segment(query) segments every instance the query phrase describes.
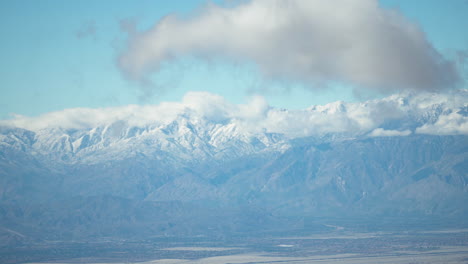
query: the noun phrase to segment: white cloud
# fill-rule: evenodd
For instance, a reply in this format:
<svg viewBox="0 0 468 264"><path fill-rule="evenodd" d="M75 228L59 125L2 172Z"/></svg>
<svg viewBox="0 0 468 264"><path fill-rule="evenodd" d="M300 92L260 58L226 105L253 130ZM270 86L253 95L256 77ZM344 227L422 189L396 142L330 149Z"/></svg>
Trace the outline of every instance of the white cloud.
<svg viewBox="0 0 468 264"><path fill-rule="evenodd" d="M100 126L105 126L121 120L125 121L130 125L139 126L143 126L149 123L168 122L175 119L176 115L182 111L184 107L180 104L163 103L157 106L142 106L132 105L121 107L99 108L94 109L86 108L73 108L44 114L37 117L30 117L19 115L15 115L13 119L0 121L0 125L17 127L35 131L43 129L52 129L56 128L69 129L87 129Z"/></svg>
<svg viewBox="0 0 468 264"><path fill-rule="evenodd" d="M160 127L182 118L202 127L208 126L234 126L247 134L263 132L280 133L292 138L308 136L322 136L328 134L340 134L348 136L366 135L371 136L406 136L412 132L427 134L448 135L468 134L468 117L464 114L468 108L468 90L460 90L449 94L440 94L422 93L390 96L386 98L358 103L335 102L324 105L317 105L301 110L280 109L269 106L262 96L253 96L246 104L233 104L227 101L223 97L206 92L190 92L185 95L181 102L165 102L158 105L150 105L142 106L132 105L121 107L91 109L87 108L77 108L49 113L37 117L15 116L9 120L0 121L0 125L17 127L37 131L44 129L89 129L108 126L116 123L139 127Z"/></svg>
<svg viewBox="0 0 468 264"><path fill-rule="evenodd" d="M407 89L436 90L452 87L459 79L454 63L447 61L433 47L420 28L395 10L382 9L376 0L254 0L244 1L233 7L226 7L210 4L188 18L180 18L174 15L167 16L150 29L142 32L133 32L129 36L128 46L118 59L118 65L128 78L148 84L150 74L159 70L164 62L169 62L181 56L190 55L205 59L219 56L238 61L254 62L266 78L298 81L306 83L312 88L318 86L322 87L330 82L345 82L356 86L383 91Z"/></svg>
<svg viewBox="0 0 468 264"><path fill-rule="evenodd" d="M411 131L409 130L397 131L399 130L386 130L381 128L377 128L370 133L369 136L374 137L384 137L403 136L407 136L411 134Z"/></svg>
<svg viewBox="0 0 468 264"><path fill-rule="evenodd" d="M416 133L424 134L439 135L468 135L468 117L460 114L456 112L453 112L447 115L441 115L435 123L431 124L426 124L416 129Z"/></svg>

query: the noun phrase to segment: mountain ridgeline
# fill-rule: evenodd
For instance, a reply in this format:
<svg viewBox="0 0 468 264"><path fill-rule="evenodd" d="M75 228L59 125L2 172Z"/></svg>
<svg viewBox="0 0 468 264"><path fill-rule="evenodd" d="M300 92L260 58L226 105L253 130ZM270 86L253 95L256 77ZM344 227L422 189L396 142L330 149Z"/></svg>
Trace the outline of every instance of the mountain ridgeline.
<svg viewBox="0 0 468 264"><path fill-rule="evenodd" d="M439 221L460 226L468 225L468 137L464 135L433 135L413 133L405 136L371 136L367 133L356 134L336 133L298 137L262 130L253 133L233 123L222 121L211 122L195 119L186 115L180 115L165 124L135 126L121 120L111 124L89 128L48 128L32 130L9 126L0 127L0 241L7 245L26 243L39 240L76 240L94 238L143 238L181 236L218 236L304 230L308 232L319 232L335 227L329 223L348 223L375 225L387 223L391 219L409 223ZM387 126L390 130L395 123L388 122Z"/></svg>

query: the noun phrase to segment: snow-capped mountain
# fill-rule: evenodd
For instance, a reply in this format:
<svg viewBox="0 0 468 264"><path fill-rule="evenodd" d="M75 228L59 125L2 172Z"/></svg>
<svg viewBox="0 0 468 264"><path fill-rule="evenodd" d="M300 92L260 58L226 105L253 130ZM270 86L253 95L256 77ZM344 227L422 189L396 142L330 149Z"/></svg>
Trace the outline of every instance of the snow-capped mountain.
<svg viewBox="0 0 468 264"><path fill-rule="evenodd" d="M185 160L230 159L266 151L281 152L289 148L291 139L306 137L344 139L371 136L403 136L413 134L459 135L468 133L468 118L466 113L468 98L468 91L462 90L449 95L439 94L397 95L361 103L336 102L321 106L313 106L304 110L287 110L270 107L262 98L255 98L247 105L232 105L219 96L206 93L189 93L182 103L167 103L155 106L111 108L105 109L73 109L47 114L36 118L18 117L0 122L3 128L0 134L0 144L55 161L74 163L96 163L107 160L116 160L142 155L157 159L164 159L168 157Z"/></svg>
<svg viewBox="0 0 468 264"><path fill-rule="evenodd" d="M100 109L70 109L33 118L18 116L0 123L0 226L30 236L51 236L55 239L89 237L107 235L127 238L131 235L141 237L168 235L205 235L214 233L259 231L269 228L297 227L297 220L312 217L397 217L405 219L410 216L431 221L432 217L440 217L468 225L468 140L467 91L456 91L450 94L417 94L397 95L361 103L338 102L301 110L288 110L271 107L261 98L253 98L249 104L236 105L225 102L221 97L205 93L189 93L182 103L166 103L155 106L134 106Z"/></svg>
<svg viewBox="0 0 468 264"><path fill-rule="evenodd" d="M154 125L150 124L138 127L129 125L125 120L120 120L111 124L88 129L66 129L60 128L42 129L34 132L20 129L3 129L1 137L1 144L55 161L70 163L96 163L108 160L119 160L140 155L155 159L164 159L168 157L184 160L229 159L264 151L281 151L289 147L285 136L280 134L263 132L254 134L244 130L234 123L222 124L205 121L195 122L184 116L180 116L168 124Z"/></svg>

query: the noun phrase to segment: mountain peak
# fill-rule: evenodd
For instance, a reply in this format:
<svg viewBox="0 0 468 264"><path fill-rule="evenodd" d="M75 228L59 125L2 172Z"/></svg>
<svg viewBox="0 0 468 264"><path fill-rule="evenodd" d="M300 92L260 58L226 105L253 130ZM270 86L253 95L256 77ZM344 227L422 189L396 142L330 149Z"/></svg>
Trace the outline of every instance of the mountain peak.
<svg viewBox="0 0 468 264"><path fill-rule="evenodd" d="M74 162L97 159L109 159L141 153L151 156L168 154L187 160L193 159L222 158L268 151L276 151L287 148L289 140L305 137L340 139L367 136L405 136L415 133L449 135L468 134L468 119L465 113L467 108L468 92L463 89L449 94L433 94L427 93L394 95L381 99L370 100L362 103L348 103L340 101L321 106L313 106L304 110L283 110L269 106L263 98L255 98L245 105L230 104L221 97L207 93L189 93L181 103L164 103L153 106L129 106L117 108L97 109L69 109L32 118L18 116L14 119L1 121L1 143L14 146L60 160L66 157L68 161Z"/></svg>

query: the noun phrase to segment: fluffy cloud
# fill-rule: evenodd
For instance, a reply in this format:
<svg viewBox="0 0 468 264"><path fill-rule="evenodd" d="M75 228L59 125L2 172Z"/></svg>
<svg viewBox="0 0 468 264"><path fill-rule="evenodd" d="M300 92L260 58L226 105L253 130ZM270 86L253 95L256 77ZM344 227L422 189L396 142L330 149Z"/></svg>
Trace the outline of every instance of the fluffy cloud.
<svg viewBox="0 0 468 264"><path fill-rule="evenodd" d="M53 129L57 128L66 129L88 129L103 126L108 126L116 122L125 121L128 125L133 126L141 127L149 125L162 125L167 124L182 116L186 116L190 118L194 121L202 119L208 120L213 123L226 123L235 120L240 123L254 121L260 119L264 119L265 113L269 108L268 104L264 98L259 96L253 96L247 104L235 105L226 101L224 97L206 92L189 92L183 97L181 102L164 102L158 105L148 105L144 106L132 105L120 107L96 108L74 108L53 112L47 113L37 117L31 117L19 115L14 115L10 120L0 120L0 126L6 126L23 128L35 131L45 129Z"/></svg>
<svg viewBox="0 0 468 264"><path fill-rule="evenodd" d="M441 115L435 123L426 124L416 129L416 133L424 134L441 135L468 135L468 116L461 114L457 112L453 112L447 115Z"/></svg>
<svg viewBox="0 0 468 264"><path fill-rule="evenodd" d="M12 126L37 131L44 129L92 129L96 127L108 127L116 124L128 126L143 127L163 127L175 121L185 120L202 129L223 126L235 127L242 133L248 135L262 132L281 133L291 138L310 136L338 135L351 136L408 136L413 131L424 134L449 135L468 135L468 118L466 113L468 108L468 90L459 90L448 94L419 93L402 95L394 95L386 98L357 103L336 102L324 105L317 105L301 110L280 109L269 106L263 97L257 96L252 97L246 104L232 104L220 96L205 92L190 92L185 95L181 102L166 102L156 105L138 106L134 105L119 107L94 109L78 108L49 113L36 117L15 116L11 119L0 121L0 126Z"/></svg>
<svg viewBox="0 0 468 264"><path fill-rule="evenodd" d="M380 7L377 0L254 0L244 1L233 7L224 7L209 3L198 13L186 18L180 18L174 15L165 17L149 30L130 34L127 48L118 58L118 65L128 78L147 84L151 73L159 71L164 62L169 62L181 56L190 55L204 59L219 56L238 61L254 62L266 78L298 81L307 83L309 87L322 87L332 82L342 82L361 87L383 91L408 89L421 90L436 90L454 86L459 79L454 63L446 60L433 47L419 27L408 20L395 10L387 10Z"/></svg>
<svg viewBox="0 0 468 264"><path fill-rule="evenodd" d="M396 130L386 130L381 128L377 128L370 133L369 136L374 137L382 137L403 136L407 136L411 134L411 131L409 130L400 131Z"/></svg>
<svg viewBox="0 0 468 264"><path fill-rule="evenodd" d="M44 114L37 117L30 117L19 115L14 115L12 119L0 121L0 125L7 126L17 127L35 131L46 129L88 129L101 126L106 126L119 121L124 121L133 126L144 126L151 123L155 124L169 122L175 119L177 115L183 111L183 106L179 103L163 103L157 106L142 106L132 105L121 107L98 108L94 109L86 108L73 108Z"/></svg>

